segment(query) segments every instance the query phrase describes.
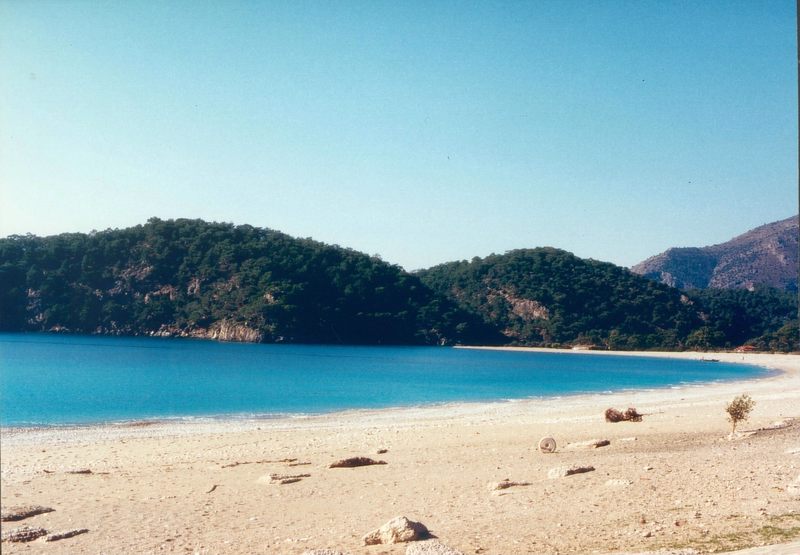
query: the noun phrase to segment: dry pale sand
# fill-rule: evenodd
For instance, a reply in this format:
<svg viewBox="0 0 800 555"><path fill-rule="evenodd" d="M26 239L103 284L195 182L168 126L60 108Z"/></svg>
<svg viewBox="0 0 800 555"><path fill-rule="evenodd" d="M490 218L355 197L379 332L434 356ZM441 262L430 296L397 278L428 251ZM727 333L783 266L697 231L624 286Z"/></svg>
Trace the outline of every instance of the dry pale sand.
<svg viewBox="0 0 800 555"><path fill-rule="evenodd" d="M361 536L399 514L424 523L441 541L468 554L637 552L690 547L702 552L783 543L783 547L753 553L800 553L800 501L788 486L800 475L800 422L728 441L724 405L739 393L749 393L757 404L745 431L767 427L778 420L800 417L800 356L715 354L714 358L755 364L784 371L776 376L745 382L532 401L359 412L280 420L174 423L52 430L2 431L2 506L43 505L56 510L18 523L3 522L4 531L25 523L55 531L88 527L89 533L56 542L2 543L3 553L221 553L298 554L310 548L333 548L354 554L405 553L405 545L362 547ZM648 414L642 422L605 423L602 412L609 407L633 407ZM347 469L327 468L336 459L361 455L384 460L389 464ZM550 468L575 464L595 466L595 471L558 479L547 478ZM595 438L611 440L609 447L570 451L565 445ZM560 447L555 454L541 454L535 447L542 436L554 436ZM290 484L269 484L269 474L310 475ZM531 483L493 493L489 485L505 479ZM74 469L90 469L92 474L70 474ZM695 353L668 356L699 357Z"/></svg>

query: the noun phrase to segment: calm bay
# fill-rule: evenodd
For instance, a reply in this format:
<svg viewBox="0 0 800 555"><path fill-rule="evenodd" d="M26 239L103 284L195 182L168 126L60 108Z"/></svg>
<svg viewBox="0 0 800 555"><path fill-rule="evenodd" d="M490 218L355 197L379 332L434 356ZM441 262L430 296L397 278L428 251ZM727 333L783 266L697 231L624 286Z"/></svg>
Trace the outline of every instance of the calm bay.
<svg viewBox="0 0 800 555"><path fill-rule="evenodd" d="M442 347L400 347L244 344L191 340L33 334L0 334L0 425L5 426L29 426L83 424L149 419L213 417L238 418L324 413L345 410L429 405L456 402L483 402L623 390L655 388L766 376L769 372L756 366L663 358L616 356L589 357L550 353L454 349Z"/></svg>

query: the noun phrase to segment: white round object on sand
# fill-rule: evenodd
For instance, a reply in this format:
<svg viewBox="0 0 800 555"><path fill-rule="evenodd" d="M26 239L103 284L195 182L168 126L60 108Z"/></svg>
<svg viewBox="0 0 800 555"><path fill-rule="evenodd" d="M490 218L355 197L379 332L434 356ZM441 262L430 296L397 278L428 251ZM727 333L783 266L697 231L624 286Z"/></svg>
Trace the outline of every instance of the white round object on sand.
<svg viewBox="0 0 800 555"><path fill-rule="evenodd" d="M545 437L540 440L539 445L539 450L544 453L551 453L555 452L556 448L556 442L554 438L550 437Z"/></svg>

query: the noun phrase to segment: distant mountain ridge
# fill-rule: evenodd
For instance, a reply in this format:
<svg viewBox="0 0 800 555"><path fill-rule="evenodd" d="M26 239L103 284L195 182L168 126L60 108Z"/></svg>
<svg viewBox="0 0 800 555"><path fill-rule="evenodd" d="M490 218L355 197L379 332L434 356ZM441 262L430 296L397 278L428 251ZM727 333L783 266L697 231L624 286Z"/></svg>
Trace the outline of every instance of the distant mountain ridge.
<svg viewBox="0 0 800 555"><path fill-rule="evenodd" d="M659 282L682 289L752 289L759 286L773 287L794 293L798 288L798 236L800 229L797 215L786 219L760 226L723 243L705 247L673 248L633 266L630 271Z"/></svg>

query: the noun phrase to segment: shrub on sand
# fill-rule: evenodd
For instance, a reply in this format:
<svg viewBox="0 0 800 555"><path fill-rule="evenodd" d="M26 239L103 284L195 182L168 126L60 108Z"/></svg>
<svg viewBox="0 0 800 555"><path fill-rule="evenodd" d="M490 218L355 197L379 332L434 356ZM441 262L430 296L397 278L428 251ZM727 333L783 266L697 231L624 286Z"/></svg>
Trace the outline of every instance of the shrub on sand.
<svg viewBox="0 0 800 555"><path fill-rule="evenodd" d="M732 402L727 405L725 409L728 414L728 421L731 422L732 426L730 437L733 437L738 423L747 420L755 405L755 401L752 400L749 395L744 394L734 398Z"/></svg>
<svg viewBox="0 0 800 555"><path fill-rule="evenodd" d="M642 420L642 414L638 413L636 409L630 406L624 413L625 419L629 421L638 422Z"/></svg>
<svg viewBox="0 0 800 555"><path fill-rule="evenodd" d="M613 408L608 408L605 412L605 419L607 422L611 422L615 423L624 420L624 414L620 411Z"/></svg>

